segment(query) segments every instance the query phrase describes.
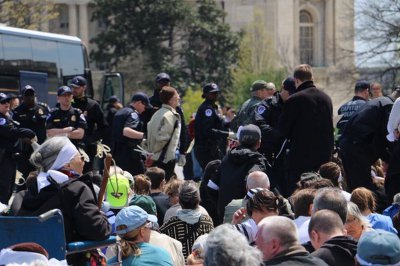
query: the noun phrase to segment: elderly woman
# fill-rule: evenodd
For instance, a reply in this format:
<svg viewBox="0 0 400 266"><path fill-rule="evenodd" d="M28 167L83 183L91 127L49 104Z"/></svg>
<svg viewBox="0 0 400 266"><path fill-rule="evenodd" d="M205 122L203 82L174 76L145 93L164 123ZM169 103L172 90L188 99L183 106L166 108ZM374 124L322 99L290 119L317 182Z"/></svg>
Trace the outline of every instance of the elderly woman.
<svg viewBox="0 0 400 266"><path fill-rule="evenodd" d="M363 232L371 230L371 226L368 221L361 213L357 205L352 202L348 202L347 205L347 216L346 220L345 225L344 225L348 235L352 236L355 240L359 240Z"/></svg>
<svg viewBox="0 0 400 266"><path fill-rule="evenodd" d="M159 231L171 237L176 239L182 243L184 257L187 257L192 251L193 244L197 237L210 232L213 228L213 221L209 216L205 215L199 210L200 194L195 182L191 181L187 181L180 187L179 196L179 203L183 209L177 211L176 215L163 224Z"/></svg>
<svg viewBox="0 0 400 266"><path fill-rule="evenodd" d="M217 227L208 236L205 246L205 253L204 266L216 266L220 265L241 266L257 266L262 265L262 255L260 251L248 244L245 237L233 229L229 225L225 224Z"/></svg>
<svg viewBox="0 0 400 266"><path fill-rule="evenodd" d="M154 162L154 166L161 168L165 171L165 178L167 182L174 173L175 163L175 153L178 147L181 128L181 119L179 114L176 110L179 104L180 98L176 89L172 87L164 86L159 93L162 106L152 117L147 126L148 137L147 140L147 150L153 154L152 159Z"/></svg>
<svg viewBox="0 0 400 266"><path fill-rule="evenodd" d="M397 234L397 230L393 226L391 218L387 216L381 214L375 213L376 206L376 202L373 193L368 189L363 187L359 187L354 190L351 194L351 198L350 200L358 206L363 216L368 220L371 225L373 229L381 229L393 233Z"/></svg>
<svg viewBox="0 0 400 266"><path fill-rule="evenodd" d="M103 240L107 238L111 232L111 228L107 219L98 209L94 190L89 176L82 176L84 163L84 159L76 148L67 137L56 136L51 138L46 141L31 155L30 162L38 168L39 173L29 177L27 183L27 190L17 193L11 207L11 214L18 216L36 216L53 209L60 209L63 214L66 239L67 243L80 240ZM77 264L82 263L77 256L66 257L69 264Z"/></svg>

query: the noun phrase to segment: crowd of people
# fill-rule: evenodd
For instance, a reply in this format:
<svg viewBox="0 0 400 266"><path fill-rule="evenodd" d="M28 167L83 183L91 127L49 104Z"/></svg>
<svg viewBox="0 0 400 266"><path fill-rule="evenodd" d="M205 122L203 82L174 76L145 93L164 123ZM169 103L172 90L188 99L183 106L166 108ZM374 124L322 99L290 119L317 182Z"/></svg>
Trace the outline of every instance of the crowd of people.
<svg viewBox="0 0 400 266"><path fill-rule="evenodd" d="M278 91L273 83L260 80L255 81L249 91L252 97L244 102L235 115L231 108L225 108L227 118L220 112L217 102L221 91L216 83L205 83L203 87L203 102L186 128L178 90L171 86L170 76L163 72L156 76L154 94L150 98L143 92L135 93L125 108L116 97L111 97L105 115L96 101L85 96L86 80L78 75L70 85L58 88L58 105L52 110L35 100L36 90L28 85L22 90L23 102L14 109L10 109L10 97L0 92L0 165L5 169L0 180L0 198L4 216L37 216L49 210L60 209L64 217L66 241L103 240L113 234L118 236L120 245L67 256L65 264L82 265L95 256L99 264L124 265L400 265L400 174L398 170L400 123L398 116L400 87L396 87L388 97L382 94L380 84L360 80L355 84L354 97L338 109L339 122L334 126L332 99L314 85L311 66L303 64L296 67L292 76L284 80ZM94 170L101 170L101 164L96 166L97 145L101 140L109 145L115 162L104 174L107 178L104 202L99 202L103 177ZM0 251L0 264L10 263L19 251L19 263L25 253L40 253L37 257L47 260L51 256L36 245L23 243ZM17 190L13 190L16 168L27 181ZM179 179L175 172L175 165L184 166L185 180ZM25 262L32 263L32 255Z"/></svg>

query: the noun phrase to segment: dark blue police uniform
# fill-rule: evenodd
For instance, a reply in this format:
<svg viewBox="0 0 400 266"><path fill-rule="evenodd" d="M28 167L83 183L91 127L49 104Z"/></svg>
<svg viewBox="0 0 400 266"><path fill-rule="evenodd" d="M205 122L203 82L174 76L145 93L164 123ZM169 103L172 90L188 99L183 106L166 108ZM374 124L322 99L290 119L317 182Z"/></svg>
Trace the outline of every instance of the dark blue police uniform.
<svg viewBox="0 0 400 266"><path fill-rule="evenodd" d="M24 128L18 128L14 120L10 116L0 113L0 167L1 171L0 186L0 201L4 204L8 204L8 201L11 196L12 192L13 185L15 180L16 168L16 161L14 157L15 147L17 143L20 138L26 138L31 139L35 137L35 134L32 130ZM8 100L7 96L3 93L0 93L0 103Z"/></svg>
<svg viewBox="0 0 400 266"><path fill-rule="evenodd" d="M141 156L139 152L134 151L140 143L142 141L138 139L132 139L124 136L123 131L124 127L128 127L137 131L143 132L143 126L138 113L133 107L129 106L122 109L118 110L114 117L113 121L112 130L112 153L115 160L116 164L124 170L127 171L133 175L142 174L144 173L144 165Z"/></svg>
<svg viewBox="0 0 400 266"><path fill-rule="evenodd" d="M220 148L220 140L222 135L215 130L221 130L223 125L223 120L218 114L218 107L213 100L206 99L199 107L196 113L194 125L195 137L195 142L194 149L195 155L201 166L204 170L208 162L222 158L223 154ZM204 86L203 90L203 94L214 92L219 92L218 86L214 83L209 83Z"/></svg>

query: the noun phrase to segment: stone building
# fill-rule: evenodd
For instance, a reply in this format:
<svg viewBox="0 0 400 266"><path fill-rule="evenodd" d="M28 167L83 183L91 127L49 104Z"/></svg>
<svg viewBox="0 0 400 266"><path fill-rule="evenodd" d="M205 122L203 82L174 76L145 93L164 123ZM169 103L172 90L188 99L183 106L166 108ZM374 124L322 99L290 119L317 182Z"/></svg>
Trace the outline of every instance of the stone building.
<svg viewBox="0 0 400 266"><path fill-rule="evenodd" d="M355 73L355 59L353 53L349 52L354 50L354 0L224 0L215 0L227 13L225 20L233 30L240 30L254 20L255 9L264 13L265 25L272 39L273 45L280 60L279 64L290 71L296 65L300 63L307 63L313 66L317 83L319 87L327 92L332 98L336 109L342 103L350 98L353 92ZM93 45L88 41L105 27L98 21L91 22L93 7L89 0L54 0L60 7L60 14L57 20L49 22L48 31L78 36L87 44L88 50L93 49ZM194 5L197 0L186 0Z"/></svg>

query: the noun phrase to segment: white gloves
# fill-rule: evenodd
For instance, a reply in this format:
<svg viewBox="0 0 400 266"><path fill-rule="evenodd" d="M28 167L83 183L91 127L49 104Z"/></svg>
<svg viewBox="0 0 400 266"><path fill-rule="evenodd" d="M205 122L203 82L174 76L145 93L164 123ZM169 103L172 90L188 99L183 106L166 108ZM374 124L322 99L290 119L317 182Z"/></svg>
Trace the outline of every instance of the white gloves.
<svg viewBox="0 0 400 266"><path fill-rule="evenodd" d="M178 161L178 166L183 167L186 163L186 156L182 154L179 154Z"/></svg>

